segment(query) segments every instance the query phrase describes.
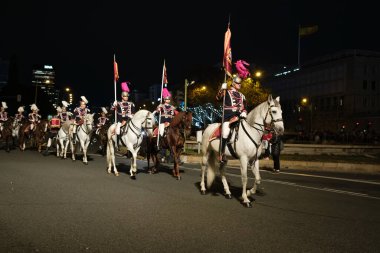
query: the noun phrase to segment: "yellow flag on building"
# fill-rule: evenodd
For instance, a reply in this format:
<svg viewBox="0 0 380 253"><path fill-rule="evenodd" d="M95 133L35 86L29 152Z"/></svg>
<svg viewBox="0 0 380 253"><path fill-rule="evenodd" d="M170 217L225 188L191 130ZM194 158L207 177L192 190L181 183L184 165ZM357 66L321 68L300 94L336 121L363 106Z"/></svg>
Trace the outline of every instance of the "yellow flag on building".
<svg viewBox="0 0 380 253"><path fill-rule="evenodd" d="M302 27L299 27L299 35L300 37L310 35L318 31L318 26L316 25L312 26Z"/></svg>

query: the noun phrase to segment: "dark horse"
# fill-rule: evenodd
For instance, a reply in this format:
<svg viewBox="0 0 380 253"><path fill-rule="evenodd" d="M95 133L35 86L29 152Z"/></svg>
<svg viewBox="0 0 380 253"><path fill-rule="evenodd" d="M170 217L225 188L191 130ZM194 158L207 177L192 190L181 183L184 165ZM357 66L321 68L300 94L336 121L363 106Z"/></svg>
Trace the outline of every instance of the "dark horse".
<svg viewBox="0 0 380 253"><path fill-rule="evenodd" d="M42 152L42 146L45 141L49 123L47 120L44 119L37 123L34 130L30 130L30 123L25 124L20 127L19 132L19 144L20 150L24 151L26 146L26 141L29 139L31 142L31 146L33 146L37 148L38 152Z"/></svg>
<svg viewBox="0 0 380 253"><path fill-rule="evenodd" d="M1 132L1 140L2 138L5 142L5 148L6 152L10 152L11 141L12 137L12 124L13 120L12 118L8 118L8 120L3 122L3 128Z"/></svg>
<svg viewBox="0 0 380 253"><path fill-rule="evenodd" d="M164 136L160 138L161 149L169 149L173 156L174 164L173 171L173 176L177 178L177 181L181 179L179 171L180 156L182 152L185 142L185 136L188 137L191 131L192 117L192 112L179 112L173 119L169 126L166 128ZM148 170L150 173L154 173L158 172L160 162L158 156L159 151L157 147L157 137L152 137L148 146L147 153L148 166ZM152 168L150 168L150 156L154 164Z"/></svg>

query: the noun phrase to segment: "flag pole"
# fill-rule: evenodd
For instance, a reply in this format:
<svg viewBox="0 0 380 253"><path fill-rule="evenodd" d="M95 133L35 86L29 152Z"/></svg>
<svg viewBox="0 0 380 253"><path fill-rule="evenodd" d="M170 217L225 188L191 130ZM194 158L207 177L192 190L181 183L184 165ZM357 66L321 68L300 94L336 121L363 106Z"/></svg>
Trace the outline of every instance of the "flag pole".
<svg viewBox="0 0 380 253"><path fill-rule="evenodd" d="M300 68L300 24L298 27L298 68Z"/></svg>
<svg viewBox="0 0 380 253"><path fill-rule="evenodd" d="M164 82L165 68L165 58L164 61L162 73L162 79L161 90L160 103L162 103L162 94ZM161 111L160 109L159 114L158 129L159 131L160 130L161 116ZM158 131L157 140L156 146L158 147L159 145L160 132Z"/></svg>
<svg viewBox="0 0 380 253"><path fill-rule="evenodd" d="M222 147L223 130L224 118L224 112L225 102L226 90L223 90L223 99L222 112L221 129L221 136L219 144L219 157L221 157ZM226 66L224 66L225 70L225 76L224 81L226 84L227 80L227 73ZM230 26L230 13L229 16L228 26L227 30L229 30ZM231 64L232 62L232 54L231 56ZM223 62L225 62L225 60L223 57ZM225 55L223 56L226 57ZM225 52L223 53L225 54Z"/></svg>
<svg viewBox="0 0 380 253"><path fill-rule="evenodd" d="M114 53L114 101L116 101L116 71L115 73L116 69L115 70L116 66L116 64L115 66L116 62L115 55ZM113 122L117 123L117 108L114 109L115 113L114 117L115 115L115 121Z"/></svg>

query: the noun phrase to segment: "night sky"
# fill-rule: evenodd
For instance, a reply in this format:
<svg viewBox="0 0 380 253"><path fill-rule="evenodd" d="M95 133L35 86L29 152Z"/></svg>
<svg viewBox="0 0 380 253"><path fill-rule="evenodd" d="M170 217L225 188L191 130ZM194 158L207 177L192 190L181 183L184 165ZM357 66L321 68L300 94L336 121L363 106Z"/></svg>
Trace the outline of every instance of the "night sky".
<svg viewBox="0 0 380 253"><path fill-rule="evenodd" d="M26 1L24 2L3 0L0 4L0 58L9 59L12 55L16 55L20 65L20 82L30 83L32 64L53 64L56 71L57 85L63 87L70 86L93 103L103 103L113 99L113 54L115 53L119 67L120 81L129 80L132 84L130 88L144 89L155 83L161 83L162 65L165 57L166 61L169 87L177 85L182 87L188 70L195 65L214 65L222 62L224 37L230 14L232 37L231 41L233 60L243 59L256 65L275 64L297 64L298 25L319 25L318 33L302 39L302 60L346 49L360 49L380 51L379 26L379 14L372 1L363 1L352 3L344 1L215 1L211 4L204 1L179 1L175 4L170 4L165 1L155 1L151 3L144 1L128 1L96 3L92 1Z"/></svg>

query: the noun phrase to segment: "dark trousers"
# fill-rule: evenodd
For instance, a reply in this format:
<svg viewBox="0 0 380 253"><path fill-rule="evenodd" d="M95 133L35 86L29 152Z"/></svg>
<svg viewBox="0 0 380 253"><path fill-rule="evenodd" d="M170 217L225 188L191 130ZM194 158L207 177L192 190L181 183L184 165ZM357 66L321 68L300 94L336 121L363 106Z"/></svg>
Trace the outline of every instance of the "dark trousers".
<svg viewBox="0 0 380 253"><path fill-rule="evenodd" d="M281 142L279 141L277 142L272 143L271 150L272 150L271 155L272 153L272 157L274 164L274 170L280 170L280 158L281 146Z"/></svg>

